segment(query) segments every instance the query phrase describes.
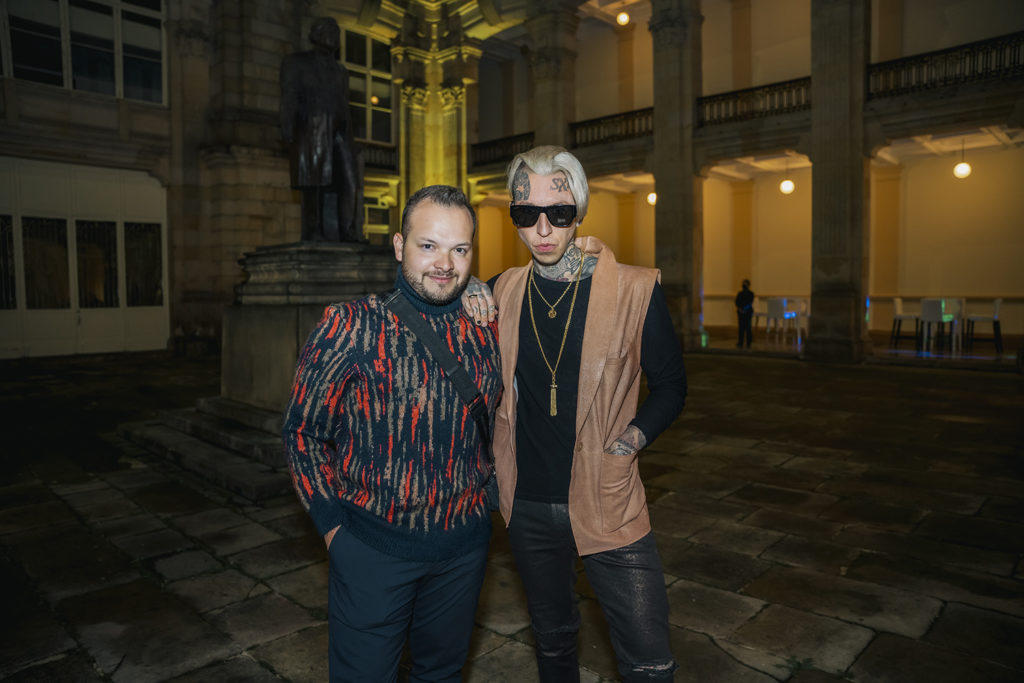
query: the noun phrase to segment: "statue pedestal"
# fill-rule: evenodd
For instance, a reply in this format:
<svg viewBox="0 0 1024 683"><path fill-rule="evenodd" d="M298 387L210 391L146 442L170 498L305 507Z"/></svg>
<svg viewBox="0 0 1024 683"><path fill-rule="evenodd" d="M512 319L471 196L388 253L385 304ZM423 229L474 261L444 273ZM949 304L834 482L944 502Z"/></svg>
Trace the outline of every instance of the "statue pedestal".
<svg viewBox="0 0 1024 683"><path fill-rule="evenodd" d="M282 411L287 403L292 384L296 360L309 334L320 319L326 306L333 303L355 299L370 293L385 291L393 286L397 264L392 248L347 243L335 244L299 242L263 247L244 255L240 262L248 277L246 282L236 287L235 304L226 308L223 322L221 392L223 398L274 411Z"/></svg>

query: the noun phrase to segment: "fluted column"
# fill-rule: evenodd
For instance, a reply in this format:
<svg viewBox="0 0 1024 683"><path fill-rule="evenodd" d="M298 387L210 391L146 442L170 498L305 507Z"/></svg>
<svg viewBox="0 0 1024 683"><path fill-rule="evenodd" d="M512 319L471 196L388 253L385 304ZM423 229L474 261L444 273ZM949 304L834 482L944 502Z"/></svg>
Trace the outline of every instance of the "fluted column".
<svg viewBox="0 0 1024 683"><path fill-rule="evenodd" d="M655 211L655 262L662 272L662 280L675 327L680 334L686 349L702 347L703 265L702 184L694 158L695 104L701 93L701 27L700 0L652 0L652 15L649 23L653 44L654 84L654 139L653 170L658 199Z"/></svg>
<svg viewBox="0 0 1024 683"><path fill-rule="evenodd" d="M579 19L573 3L564 4L547 0L535 0L531 5L530 19L525 24L531 40L529 63L533 86L532 102L534 127L534 139L536 144L553 144L569 147L569 123L575 120L575 85L576 35Z"/></svg>
<svg viewBox="0 0 1024 683"><path fill-rule="evenodd" d="M426 112L428 99L428 91L425 84L407 83L402 86L401 92L400 149L403 155L400 161L400 172L404 186L403 199L426 184L427 134Z"/></svg>
<svg viewBox="0 0 1024 683"><path fill-rule="evenodd" d="M865 74L869 58L870 0L811 0L812 45L811 128L812 190L812 232L811 317L806 352L808 358L819 360L858 362L870 347L866 317L866 298L868 291L869 158L866 149L863 111L866 92Z"/></svg>

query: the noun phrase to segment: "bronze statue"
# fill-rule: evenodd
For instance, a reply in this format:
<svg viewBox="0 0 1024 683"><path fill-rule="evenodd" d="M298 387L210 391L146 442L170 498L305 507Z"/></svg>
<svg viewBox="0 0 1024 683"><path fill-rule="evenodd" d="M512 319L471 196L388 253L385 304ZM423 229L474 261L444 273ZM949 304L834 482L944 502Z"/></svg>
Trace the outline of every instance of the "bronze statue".
<svg viewBox="0 0 1024 683"><path fill-rule="evenodd" d="M292 188L302 190L302 240L333 242L365 242L362 232L363 211L355 145L349 113L348 70L338 61L340 30L334 18L324 17L313 22L309 37L314 49L287 55L282 62L280 70L281 99L280 114L282 135L289 147Z"/></svg>

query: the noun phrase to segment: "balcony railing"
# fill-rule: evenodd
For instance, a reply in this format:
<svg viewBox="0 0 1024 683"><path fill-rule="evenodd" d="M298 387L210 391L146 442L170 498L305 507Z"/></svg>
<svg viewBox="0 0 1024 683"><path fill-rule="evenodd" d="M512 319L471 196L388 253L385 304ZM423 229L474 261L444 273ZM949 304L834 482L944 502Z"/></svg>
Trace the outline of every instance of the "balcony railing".
<svg viewBox="0 0 1024 683"><path fill-rule="evenodd" d="M868 98L874 98L897 95L995 78L1024 75L1024 31L934 52L869 65Z"/></svg>
<svg viewBox="0 0 1024 683"><path fill-rule="evenodd" d="M703 126L758 118L809 109L811 105L810 94L810 76L798 79L770 84L698 98L697 107L698 125Z"/></svg>
<svg viewBox="0 0 1024 683"><path fill-rule="evenodd" d="M572 147L579 147L647 136L653 134L653 107L582 121L570 124L570 138Z"/></svg>
<svg viewBox="0 0 1024 683"><path fill-rule="evenodd" d="M363 143L363 154L364 166L372 168L397 172L398 168L397 157L397 152L394 146L385 146L369 143Z"/></svg>
<svg viewBox="0 0 1024 683"><path fill-rule="evenodd" d="M473 167L485 165L496 162L507 163L517 154L527 151L533 147L534 133L530 132L514 136L473 144L471 146L470 165Z"/></svg>

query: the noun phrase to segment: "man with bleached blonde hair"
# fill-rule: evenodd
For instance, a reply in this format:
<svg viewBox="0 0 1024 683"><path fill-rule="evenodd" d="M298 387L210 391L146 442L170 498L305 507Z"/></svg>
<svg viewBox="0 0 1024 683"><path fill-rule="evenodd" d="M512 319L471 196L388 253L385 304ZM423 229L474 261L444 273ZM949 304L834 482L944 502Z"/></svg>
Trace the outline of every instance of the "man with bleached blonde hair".
<svg viewBox="0 0 1024 683"><path fill-rule="evenodd" d="M507 172L511 220L533 257L527 266L512 268L489 281L496 305L505 392L496 412L493 446L501 512L508 527L510 543L526 592L536 644L536 655L541 681L578 681L577 635L580 623L574 592L576 558L582 557L587 576L607 619L620 673L624 681L670 681L677 666L669 646L668 605L661 563L650 526L644 488L638 473L638 452L678 417L686 396L685 368L656 270L619 264L610 250L594 237L576 238L576 231L587 212L589 193L586 175L576 157L561 147L541 146L514 157ZM479 323L490 320L488 291L484 284L472 282L462 300ZM641 371L646 375L650 394L637 410Z"/></svg>

